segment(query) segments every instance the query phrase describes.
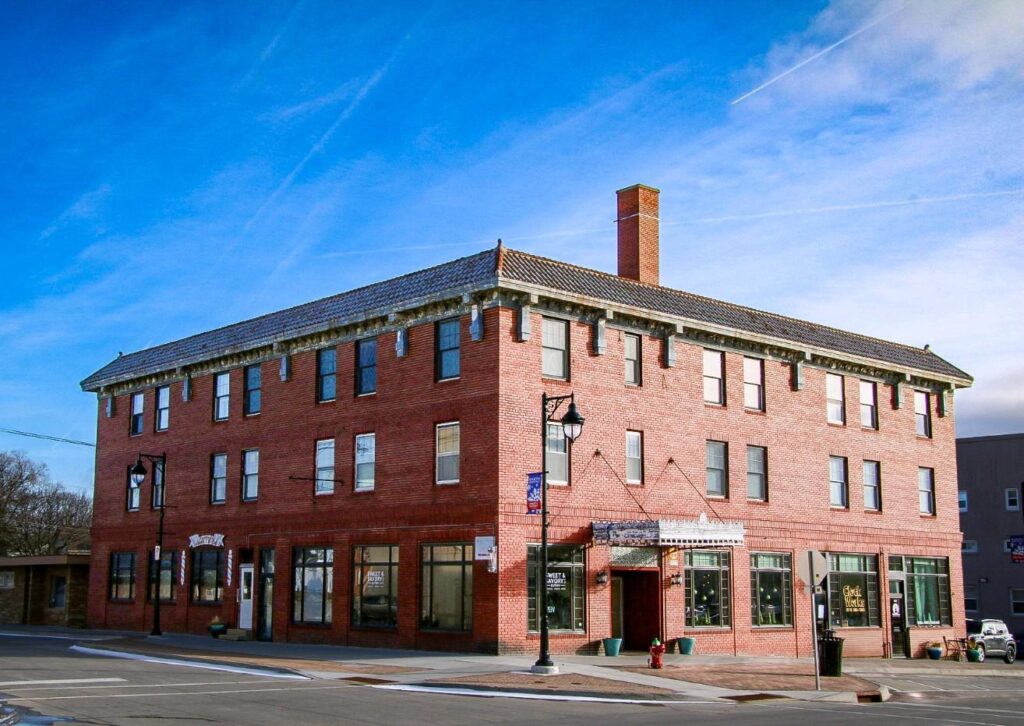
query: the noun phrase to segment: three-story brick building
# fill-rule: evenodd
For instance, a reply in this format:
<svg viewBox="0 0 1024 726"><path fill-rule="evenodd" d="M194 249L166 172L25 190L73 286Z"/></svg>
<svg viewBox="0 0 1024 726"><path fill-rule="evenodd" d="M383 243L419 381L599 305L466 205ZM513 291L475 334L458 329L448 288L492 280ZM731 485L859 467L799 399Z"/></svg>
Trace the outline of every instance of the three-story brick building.
<svg viewBox="0 0 1024 726"><path fill-rule="evenodd" d="M541 468L541 395L573 395L586 421L582 437L571 447L555 423L544 430L551 514L547 610L554 652L590 652L613 634L635 649L658 637L695 636L703 652L808 654L812 606L795 574L796 558L812 548L828 553L831 570L820 600L823 619L846 636L849 654L914 653L922 642L953 634L963 619L952 392L971 383L969 375L930 352L705 298L658 285L658 190L638 185L618 192L619 275L612 275L498 247L418 272L118 358L81 384L99 397L90 626L140 629L149 623L158 578L165 629L201 632L214 616L266 639L503 652L537 649L540 517L527 513L527 476ZM135 488L127 474L140 453L166 453L166 469ZM167 531L158 569L151 564L159 507L165 491Z"/></svg>

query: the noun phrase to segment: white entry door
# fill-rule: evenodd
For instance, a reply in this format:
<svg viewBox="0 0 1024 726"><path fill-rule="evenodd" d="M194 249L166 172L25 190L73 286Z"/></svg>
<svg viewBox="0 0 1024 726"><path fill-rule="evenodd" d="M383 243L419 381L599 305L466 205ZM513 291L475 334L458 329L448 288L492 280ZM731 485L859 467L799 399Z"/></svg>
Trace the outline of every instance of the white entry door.
<svg viewBox="0 0 1024 726"><path fill-rule="evenodd" d="M251 564L243 564L239 566L239 601L238 628L252 630L254 579L254 566Z"/></svg>

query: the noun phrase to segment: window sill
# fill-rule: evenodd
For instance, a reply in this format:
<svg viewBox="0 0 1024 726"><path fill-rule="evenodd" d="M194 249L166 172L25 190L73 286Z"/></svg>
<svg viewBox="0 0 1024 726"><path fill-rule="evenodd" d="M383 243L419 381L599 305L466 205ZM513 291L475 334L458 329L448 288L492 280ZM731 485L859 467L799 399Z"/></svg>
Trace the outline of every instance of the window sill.
<svg viewBox="0 0 1024 726"><path fill-rule="evenodd" d="M935 519L937 515L934 513L920 513L919 516L923 519Z"/></svg>
<svg viewBox="0 0 1024 726"><path fill-rule="evenodd" d="M793 631L793 625L781 624L769 624L761 625L753 624L751 627L755 632L760 631Z"/></svg>
<svg viewBox="0 0 1024 726"><path fill-rule="evenodd" d="M460 376L455 376L453 377L436 379L434 383L444 383L456 381L460 380Z"/></svg>
<svg viewBox="0 0 1024 726"><path fill-rule="evenodd" d="M169 428L164 428L162 429L155 429L154 432L156 434L161 434L169 432Z"/></svg>
<svg viewBox="0 0 1024 726"><path fill-rule="evenodd" d="M848 512L850 511L848 506L830 504L830 510L837 512Z"/></svg>
<svg viewBox="0 0 1024 726"><path fill-rule="evenodd" d="M329 399L317 400L316 403L317 405L326 404L330 404L335 403L337 399L336 398L333 398Z"/></svg>
<svg viewBox="0 0 1024 726"><path fill-rule="evenodd" d="M261 412L257 411L258 412L246 413L243 414L243 418L247 419L252 418L259 417Z"/></svg>
<svg viewBox="0 0 1024 726"><path fill-rule="evenodd" d="M844 422L840 422L828 421L827 424L829 427L840 428L844 429L848 427L846 425Z"/></svg>
<svg viewBox="0 0 1024 726"><path fill-rule="evenodd" d="M243 498L241 501L242 504L251 503L258 501L258 497L253 497L251 498Z"/></svg>
<svg viewBox="0 0 1024 726"><path fill-rule="evenodd" d="M375 492L375 487L364 487L362 488L356 488L353 490L353 494L371 494Z"/></svg>
<svg viewBox="0 0 1024 726"><path fill-rule="evenodd" d="M718 403L705 400L703 401L705 408L718 409L723 409L723 410L727 408L726 404L722 403Z"/></svg>
<svg viewBox="0 0 1024 726"><path fill-rule="evenodd" d="M435 486L454 486L459 484L461 482L458 480L451 481L439 481L435 482Z"/></svg>
<svg viewBox="0 0 1024 726"><path fill-rule="evenodd" d="M329 496L335 494L334 490L329 490L331 491L315 491L314 494L316 496Z"/></svg>
<svg viewBox="0 0 1024 726"><path fill-rule="evenodd" d="M625 483L630 486L643 486L643 481L638 481L630 480L626 479Z"/></svg>
<svg viewBox="0 0 1024 726"><path fill-rule="evenodd" d="M728 500L728 495L716 494L712 494L708 493L710 494L706 494L706 498L718 501L724 501Z"/></svg>
<svg viewBox="0 0 1024 726"><path fill-rule="evenodd" d="M861 425L861 431L864 432L870 432L877 433L879 432L879 428L874 426L868 427L870 426L865 426Z"/></svg>
<svg viewBox="0 0 1024 726"><path fill-rule="evenodd" d="M864 512L865 514L874 515L882 515L884 512L880 509L865 509Z"/></svg>
<svg viewBox="0 0 1024 726"><path fill-rule="evenodd" d="M226 504L226 500L215 500L217 501L212 501L209 503L213 506L223 506Z"/></svg>
<svg viewBox="0 0 1024 726"><path fill-rule="evenodd" d="M766 416L766 412L764 409L750 408L744 408L745 413L761 416Z"/></svg>
<svg viewBox="0 0 1024 726"><path fill-rule="evenodd" d="M748 498L746 503L750 505L761 506L766 506L770 503L767 499L757 498Z"/></svg>
<svg viewBox="0 0 1024 726"><path fill-rule="evenodd" d="M376 395L376 390L372 391L359 393L358 391L355 395L356 398L363 398L372 397Z"/></svg>

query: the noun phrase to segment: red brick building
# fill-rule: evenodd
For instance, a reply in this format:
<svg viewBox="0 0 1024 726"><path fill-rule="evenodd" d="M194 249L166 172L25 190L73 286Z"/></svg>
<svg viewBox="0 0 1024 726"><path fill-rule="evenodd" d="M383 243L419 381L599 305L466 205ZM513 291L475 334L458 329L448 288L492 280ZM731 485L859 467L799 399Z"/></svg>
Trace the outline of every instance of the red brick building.
<svg viewBox="0 0 1024 726"><path fill-rule="evenodd" d="M548 609L553 652L594 652L604 637L623 637L627 648L643 647L652 637L695 636L700 652L809 654L812 606L796 574L797 558L811 548L827 553L831 567L819 611L846 640L847 654L919 653L921 643L962 630L963 610L952 393L971 378L933 353L685 293L658 285L658 192L638 185L619 192L619 275L611 275L498 247L460 260L118 358L82 382L100 400L89 626L145 629L152 619L151 564L161 493L159 472L135 489L127 476L139 453L166 454L166 529L159 579L164 629L202 632L214 616L268 639L436 649L529 652L537 650L537 555L541 517L527 513L526 478L541 467L541 395L573 394L586 423L580 440L568 447L557 425L546 436L551 522Z"/></svg>

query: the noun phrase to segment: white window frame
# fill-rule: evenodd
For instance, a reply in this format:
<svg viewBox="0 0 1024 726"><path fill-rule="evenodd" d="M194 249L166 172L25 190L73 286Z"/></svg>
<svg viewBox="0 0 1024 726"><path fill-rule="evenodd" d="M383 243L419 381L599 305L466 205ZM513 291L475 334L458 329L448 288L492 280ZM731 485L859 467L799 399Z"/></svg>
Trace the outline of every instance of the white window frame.
<svg viewBox="0 0 1024 726"><path fill-rule="evenodd" d="M625 446L626 466L625 465L626 481L627 484L642 484L644 472L643 459L643 434L639 431L626 430ZM631 476L631 465L633 470L633 476Z"/></svg>
<svg viewBox="0 0 1024 726"><path fill-rule="evenodd" d="M214 375L214 420L219 421L228 420L230 412L230 372L225 372Z"/></svg>
<svg viewBox="0 0 1024 726"><path fill-rule="evenodd" d="M569 469L568 442L565 435L563 426L559 423L548 421L547 426L547 436L545 442L548 474L547 475L547 483L551 485L560 486L568 485L570 476ZM560 459L563 463L560 468L564 473L564 477L553 476L552 462L558 462Z"/></svg>
<svg viewBox="0 0 1024 726"><path fill-rule="evenodd" d="M541 369L542 377L560 380L569 380L570 373L569 352L569 328L568 321L544 316L542 320L542 364ZM548 352L558 352L560 356L560 364L561 372L549 370L547 363L549 359L554 359ZM557 343L557 336L556 331L560 331L561 337L561 347Z"/></svg>
<svg viewBox="0 0 1024 726"><path fill-rule="evenodd" d="M133 393L131 399L130 430L130 435L135 436L141 435L144 431L144 392ZM135 426L136 415L138 416L139 423L138 427Z"/></svg>
<svg viewBox="0 0 1024 726"><path fill-rule="evenodd" d="M965 513L969 511L969 505L968 492L965 490L958 490L958 508L960 513Z"/></svg>
<svg viewBox="0 0 1024 726"><path fill-rule="evenodd" d="M829 471L830 495L829 497L830 507L834 509L849 509L849 473L848 458L840 456L829 456ZM833 464L841 464L842 479L834 478L834 468ZM841 502L836 502L836 496L835 485L840 483Z"/></svg>
<svg viewBox="0 0 1024 726"><path fill-rule="evenodd" d="M315 471L314 494L319 496L333 494L335 489L335 438L319 439L315 443Z"/></svg>
<svg viewBox="0 0 1024 726"><path fill-rule="evenodd" d="M723 351L703 349L702 360L703 382L703 399L705 403L720 406L726 406L725 363Z"/></svg>
<svg viewBox="0 0 1024 726"><path fill-rule="evenodd" d="M918 467L918 480L919 510L920 514L928 516L936 516L935 479L933 468L925 467ZM922 476L927 472L927 481L928 487L922 486L926 483ZM921 497L928 495L928 499L927 506Z"/></svg>
<svg viewBox="0 0 1024 726"><path fill-rule="evenodd" d="M170 391L170 386L162 386L156 388L155 399L155 406L156 410L155 421L155 431L166 431L169 427Z"/></svg>
<svg viewBox="0 0 1024 726"><path fill-rule="evenodd" d="M259 448L243 450L242 455L242 501L254 501L258 498L260 461Z"/></svg>
<svg viewBox="0 0 1024 726"><path fill-rule="evenodd" d="M713 440L706 440L706 481L705 494L710 498L719 498L724 499L729 497L729 451L728 442ZM721 491L712 492L710 489L710 478L707 474L711 471L721 471L722 475L721 486ZM722 459L720 468L711 466L711 452L714 451L721 451Z"/></svg>
<svg viewBox="0 0 1024 726"><path fill-rule="evenodd" d="M355 435L354 448L354 489L358 492L373 491L375 487L375 472L376 448L375 431ZM370 474L368 479L365 474L368 465ZM363 467L363 475L360 474L360 467Z"/></svg>
<svg viewBox="0 0 1024 726"><path fill-rule="evenodd" d="M838 425L846 425L845 398L845 381L843 375L831 373L826 373L826 379L825 383L827 406L827 419L828 423Z"/></svg>
<svg viewBox="0 0 1024 726"><path fill-rule="evenodd" d="M860 411L860 419L861 427L866 429L875 430L879 429L877 397L877 385L874 381L860 380L859 385ZM865 423L865 414L867 414L868 421Z"/></svg>
<svg viewBox="0 0 1024 726"><path fill-rule="evenodd" d="M752 445L748 445L746 450L747 452L747 499L751 501L768 501L768 460L767 447ZM761 455L761 471L756 471L751 469L751 453L755 450L759 451ZM759 482L760 496L751 496L751 479L753 476L755 482Z"/></svg>
<svg viewBox="0 0 1024 726"><path fill-rule="evenodd" d="M862 469L862 485L864 509L867 511L882 511L881 478L881 462L874 460L863 460ZM868 493L873 490L876 504L869 506ZM874 481L869 485L869 470L874 477Z"/></svg>
<svg viewBox="0 0 1024 726"><path fill-rule="evenodd" d="M211 471L210 494L210 500L212 504L222 504L226 502L227 496L227 477L228 457L227 453L221 452L211 454ZM218 472L218 461L223 461L223 466L222 472ZM222 495L218 498L218 487Z"/></svg>
<svg viewBox="0 0 1024 726"><path fill-rule="evenodd" d="M744 357L743 363L744 367L744 406L746 410L765 412L764 377L764 360L759 358Z"/></svg>
<svg viewBox="0 0 1024 726"><path fill-rule="evenodd" d="M460 462L461 439L460 421L437 423L435 429L435 485L445 485L458 484L460 480L461 460ZM440 472L442 458L454 457L456 461L456 470L458 473L455 479L440 479ZM450 429L454 428L456 432L456 445L454 451L441 452L441 433L443 429Z"/></svg>
<svg viewBox="0 0 1024 726"><path fill-rule="evenodd" d="M914 397L915 427L915 432L917 436L925 438L932 438L931 396L930 392L914 390Z"/></svg>
<svg viewBox="0 0 1024 726"><path fill-rule="evenodd" d="M624 364L624 380L627 385L636 386L642 386L642 338L639 334L629 333L625 333L623 346ZM635 349L634 354L631 358L629 350L631 342L635 343Z"/></svg>
<svg viewBox="0 0 1024 726"><path fill-rule="evenodd" d="M1006 512L1007 511L1015 512L1020 511L1020 491L1015 487L1005 488L1004 495Z"/></svg>

